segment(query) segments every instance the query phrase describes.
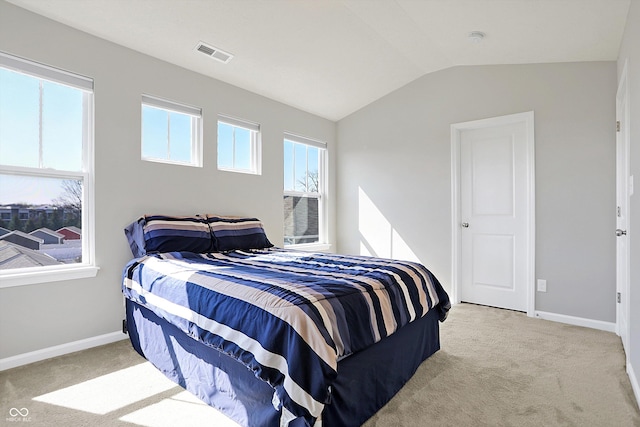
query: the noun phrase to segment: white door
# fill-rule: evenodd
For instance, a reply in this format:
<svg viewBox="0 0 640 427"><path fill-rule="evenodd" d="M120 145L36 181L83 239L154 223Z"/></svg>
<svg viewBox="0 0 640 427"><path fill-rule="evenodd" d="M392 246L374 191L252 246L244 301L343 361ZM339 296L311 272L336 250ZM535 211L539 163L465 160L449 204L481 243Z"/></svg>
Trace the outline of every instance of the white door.
<svg viewBox="0 0 640 427"><path fill-rule="evenodd" d="M529 296L533 282L532 267L533 173L533 112L462 124L463 128L458 128L459 158L459 223L457 227L460 245L459 251L458 300L527 312L533 311L529 303Z"/></svg>
<svg viewBox="0 0 640 427"><path fill-rule="evenodd" d="M629 314L629 261L628 230L629 198L630 194L629 183L629 115L626 63L621 78L616 98L617 135L616 142L616 231L616 267L617 297L617 329L622 341L626 354L629 354L628 336Z"/></svg>

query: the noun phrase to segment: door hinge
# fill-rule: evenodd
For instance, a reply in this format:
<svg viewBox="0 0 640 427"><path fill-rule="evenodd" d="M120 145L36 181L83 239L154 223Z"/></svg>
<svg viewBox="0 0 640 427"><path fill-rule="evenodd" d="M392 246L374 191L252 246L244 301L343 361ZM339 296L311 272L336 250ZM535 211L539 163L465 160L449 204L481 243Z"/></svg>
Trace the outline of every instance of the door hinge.
<svg viewBox="0 0 640 427"><path fill-rule="evenodd" d="M617 303L621 303L621 293L619 292L617 292Z"/></svg>
<svg viewBox="0 0 640 427"><path fill-rule="evenodd" d="M621 217L621 209L619 205L617 208L617 217Z"/></svg>
<svg viewBox="0 0 640 427"><path fill-rule="evenodd" d="M619 132L620 132L620 121L616 121L616 131Z"/></svg>

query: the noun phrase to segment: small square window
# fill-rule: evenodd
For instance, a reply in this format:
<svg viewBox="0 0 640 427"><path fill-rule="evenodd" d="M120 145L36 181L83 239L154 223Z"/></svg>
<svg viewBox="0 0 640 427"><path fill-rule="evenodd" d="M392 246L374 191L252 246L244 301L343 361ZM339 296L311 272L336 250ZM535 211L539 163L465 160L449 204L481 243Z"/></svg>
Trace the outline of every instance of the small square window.
<svg viewBox="0 0 640 427"><path fill-rule="evenodd" d="M201 154L202 150L201 125L202 114L200 109L148 96L143 96L142 105L142 160L202 167Z"/></svg>
<svg viewBox="0 0 640 427"><path fill-rule="evenodd" d="M260 125L226 117L220 117L218 124L218 169L222 170L254 174L260 174Z"/></svg>

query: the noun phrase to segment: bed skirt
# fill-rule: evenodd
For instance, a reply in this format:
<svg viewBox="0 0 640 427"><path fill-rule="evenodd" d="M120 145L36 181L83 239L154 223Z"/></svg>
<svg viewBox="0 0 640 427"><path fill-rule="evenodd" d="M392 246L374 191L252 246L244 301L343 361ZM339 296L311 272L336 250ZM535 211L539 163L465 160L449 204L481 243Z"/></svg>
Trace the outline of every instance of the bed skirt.
<svg viewBox="0 0 640 427"><path fill-rule="evenodd" d="M129 336L134 349L169 378L244 427L280 427L280 411L276 411L272 403L274 389L265 382L255 377L252 371L230 357L195 340L149 310L126 298L126 314ZM390 400L411 377L421 363L440 348L438 316L437 310L432 309L422 318L406 325L398 331L365 350L349 356L338 363L338 376L332 387L331 402L325 408L322 415L322 427L339 427L360 426ZM289 427L304 427L294 424Z"/></svg>

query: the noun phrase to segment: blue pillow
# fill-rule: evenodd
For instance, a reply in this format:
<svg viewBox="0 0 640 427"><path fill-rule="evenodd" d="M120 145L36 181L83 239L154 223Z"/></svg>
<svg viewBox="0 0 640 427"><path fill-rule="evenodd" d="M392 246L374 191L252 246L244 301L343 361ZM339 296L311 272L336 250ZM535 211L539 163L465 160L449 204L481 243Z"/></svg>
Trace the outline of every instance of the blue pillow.
<svg viewBox="0 0 640 427"><path fill-rule="evenodd" d="M131 250L134 257L138 258L146 255L145 243L143 230L144 222L145 221L144 217L140 217L139 219L133 222L126 227L125 227L124 231Z"/></svg>
<svg viewBox="0 0 640 427"><path fill-rule="evenodd" d="M210 227L214 242L214 249L221 252L235 250L261 249L273 247L267 237L260 219L255 218L227 217L208 215L206 219Z"/></svg>
<svg viewBox="0 0 640 427"><path fill-rule="evenodd" d="M205 219L201 217L182 217L158 215L145 215L125 228L125 233L134 256L139 257L149 253L183 251L203 253L213 250L213 241L209 227Z"/></svg>

